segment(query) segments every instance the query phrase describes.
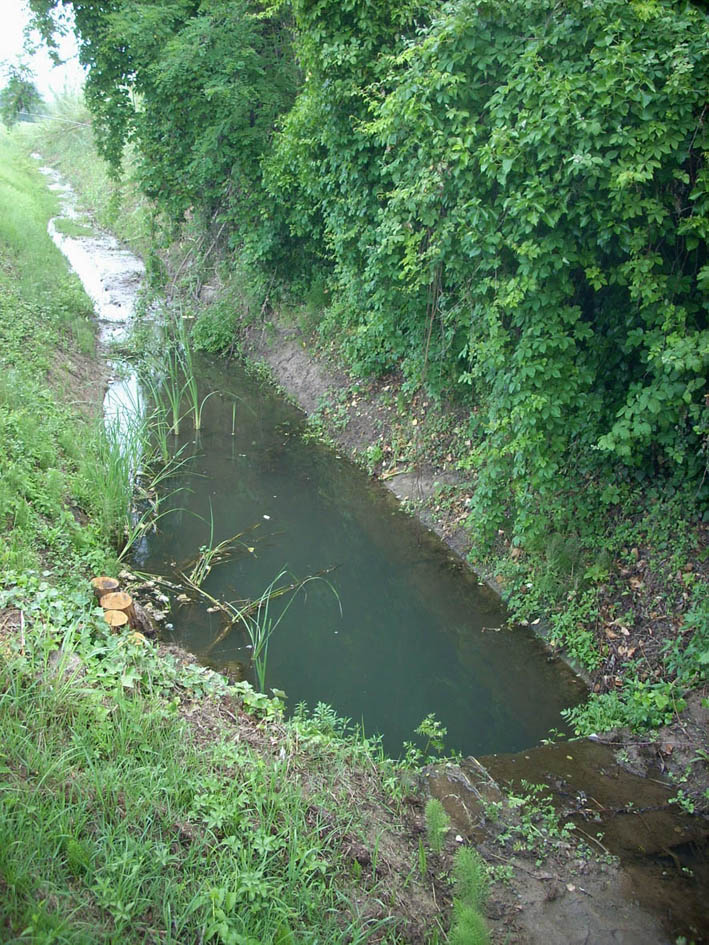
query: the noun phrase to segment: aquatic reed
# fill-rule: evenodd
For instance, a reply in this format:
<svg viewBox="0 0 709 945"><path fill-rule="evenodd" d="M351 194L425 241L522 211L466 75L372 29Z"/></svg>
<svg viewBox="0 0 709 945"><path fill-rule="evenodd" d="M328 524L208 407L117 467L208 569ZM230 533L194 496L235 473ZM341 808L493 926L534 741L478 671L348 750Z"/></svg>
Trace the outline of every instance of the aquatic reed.
<svg viewBox="0 0 709 945"><path fill-rule="evenodd" d="M197 378L195 372L190 340L188 333L185 326L184 318L178 316L175 321L175 338L178 345L178 350L181 371L184 378L184 392L187 396L193 420L194 430L199 431L202 425L202 414L205 403L217 392L213 390L200 400Z"/></svg>
<svg viewBox="0 0 709 945"><path fill-rule="evenodd" d="M240 544L247 552L253 552L254 548L241 540L246 531L241 532L216 544L214 542L214 518L212 505L210 500L209 541L201 546L188 577L191 586L200 588L203 583L213 568L230 557L235 545Z"/></svg>

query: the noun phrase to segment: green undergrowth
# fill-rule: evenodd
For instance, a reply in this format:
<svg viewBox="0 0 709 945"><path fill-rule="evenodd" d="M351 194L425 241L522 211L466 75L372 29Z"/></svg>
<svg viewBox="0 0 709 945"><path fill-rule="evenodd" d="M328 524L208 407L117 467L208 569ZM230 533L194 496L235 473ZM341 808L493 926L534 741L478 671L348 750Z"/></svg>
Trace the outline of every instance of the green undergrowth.
<svg viewBox="0 0 709 945"><path fill-rule="evenodd" d="M0 723L3 733L0 798L0 935L5 943L199 942L233 945L366 942L376 932L378 941L398 941L393 920L358 919L351 895L351 871L329 839L334 831L356 830L356 815L331 793L343 764L375 764L368 744L328 734L315 717L300 717L283 729L280 704L194 664L183 664L148 645L111 634L83 587L52 587L34 573L4 574L0 611L6 617L16 608L23 613L23 631L0 639ZM301 788L296 771L318 765L319 784L308 797ZM229 710L223 721L217 708L221 699ZM201 726L188 724L192 715L201 719Z"/></svg>

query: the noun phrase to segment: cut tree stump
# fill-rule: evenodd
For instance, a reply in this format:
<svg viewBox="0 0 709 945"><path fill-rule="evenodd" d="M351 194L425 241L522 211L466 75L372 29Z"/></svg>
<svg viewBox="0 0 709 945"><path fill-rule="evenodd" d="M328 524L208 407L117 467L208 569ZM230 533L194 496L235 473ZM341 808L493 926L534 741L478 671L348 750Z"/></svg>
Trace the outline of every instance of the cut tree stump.
<svg viewBox="0 0 709 945"><path fill-rule="evenodd" d="M115 610L106 610L104 613L104 618L111 628L115 631L128 626L129 622L129 618L123 611Z"/></svg>
<svg viewBox="0 0 709 945"><path fill-rule="evenodd" d="M132 597L124 592L119 591L106 594L100 600L100 605L106 611L120 611L125 614L130 624L131 628L135 628L136 618Z"/></svg>
<svg viewBox="0 0 709 945"><path fill-rule="evenodd" d="M118 591L120 586L119 582L117 579L105 576L99 576L92 579L91 583L96 597L100 600L104 596L109 593Z"/></svg>

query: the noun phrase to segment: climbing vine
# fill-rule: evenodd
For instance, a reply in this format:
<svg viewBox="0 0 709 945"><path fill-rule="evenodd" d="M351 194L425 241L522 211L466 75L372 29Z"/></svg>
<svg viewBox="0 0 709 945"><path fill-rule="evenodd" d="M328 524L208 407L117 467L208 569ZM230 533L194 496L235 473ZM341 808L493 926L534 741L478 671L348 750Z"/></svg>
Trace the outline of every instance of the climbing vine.
<svg viewBox="0 0 709 945"><path fill-rule="evenodd" d="M404 0L389 5L342 0L290 0L267 8L248 0L103 0L29 0L47 37L62 10L72 10L89 76L87 92L101 149L116 167L127 143L138 152L144 190L176 225L189 213L227 221L232 246L249 264L302 289L320 285L328 302L320 325L361 373L402 368L411 389L419 386L469 404L474 446L467 464L477 479L471 519L489 535L506 522L520 541L547 525L543 513L562 485L594 494L600 506L613 504L620 483L690 485L701 509L709 497L709 323L707 318L709 193L707 110L709 31L703 7L674 0Z"/></svg>

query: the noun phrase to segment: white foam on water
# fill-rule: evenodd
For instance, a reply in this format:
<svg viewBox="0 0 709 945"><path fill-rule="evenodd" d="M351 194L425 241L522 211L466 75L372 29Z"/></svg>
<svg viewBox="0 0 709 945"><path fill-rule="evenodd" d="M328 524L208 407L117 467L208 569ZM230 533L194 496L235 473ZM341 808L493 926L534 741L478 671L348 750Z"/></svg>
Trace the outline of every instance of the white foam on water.
<svg viewBox="0 0 709 945"><path fill-rule="evenodd" d="M50 220L47 227L50 237L66 258L92 301L99 326L99 340L104 343L124 338L135 312L136 302L146 269L141 259L122 247L111 234L95 230L87 235L71 236L60 232L57 221L64 219L76 222L79 218L74 191L54 168L43 166L39 169L48 179L50 189L59 195L61 215ZM104 399L104 417L107 425L117 424L119 431L127 431L130 424L141 415L144 407L136 373L128 370L110 381ZM34 152L33 157L38 161L42 156Z"/></svg>

